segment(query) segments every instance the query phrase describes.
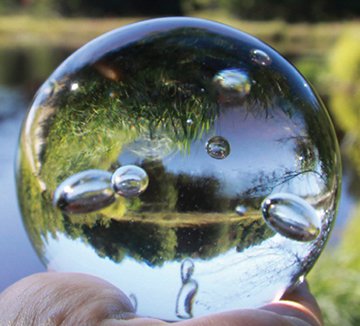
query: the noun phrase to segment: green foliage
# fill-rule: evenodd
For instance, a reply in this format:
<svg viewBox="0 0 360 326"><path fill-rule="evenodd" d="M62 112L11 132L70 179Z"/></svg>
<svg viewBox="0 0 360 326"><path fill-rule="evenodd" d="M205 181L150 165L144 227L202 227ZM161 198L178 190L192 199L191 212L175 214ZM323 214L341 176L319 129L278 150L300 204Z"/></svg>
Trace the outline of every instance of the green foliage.
<svg viewBox="0 0 360 326"><path fill-rule="evenodd" d="M13 0L2 0L0 3L0 14L6 14L13 11L15 9L16 5Z"/></svg>
<svg viewBox="0 0 360 326"><path fill-rule="evenodd" d="M141 165L147 173L149 177L150 182L148 186L147 191L142 194L141 199L141 207L140 211L147 211L158 212L165 211L170 212L174 210L179 196L178 192L176 188L176 179L175 175L170 174L165 171L165 167L159 162L146 161Z"/></svg>
<svg viewBox="0 0 360 326"><path fill-rule="evenodd" d="M305 57L301 57L294 62L297 69L305 76L307 80L313 84L318 86L317 89L322 86L323 79L322 77L326 68L326 64L323 59L323 57L307 56Z"/></svg>
<svg viewBox="0 0 360 326"><path fill-rule="evenodd" d="M326 84L331 90L330 102L333 115L338 125L346 134L347 140L344 144L344 152L357 170L357 174L360 175L360 109L360 35L357 29L350 29L344 33L335 45L329 55L329 72L327 77Z"/></svg>
<svg viewBox="0 0 360 326"><path fill-rule="evenodd" d="M349 223L342 233L342 241L338 248L329 247L320 258L309 276L311 288L320 305L324 315L325 325L333 326L338 325L351 326L360 324L360 252L359 248L360 228L360 206L358 205L349 218ZM331 112L337 125L345 134L345 139L343 146L344 159L349 162L357 172L352 177L352 182L356 182L360 174L360 109L360 38L358 29L353 28L343 33L332 49L328 53L328 69L321 79L322 89L327 89L330 96L330 104Z"/></svg>
<svg viewBox="0 0 360 326"><path fill-rule="evenodd" d="M59 10L58 1L54 0L35 0L30 4L28 8L26 8L30 13L35 15L44 17L57 15Z"/></svg>
<svg viewBox="0 0 360 326"><path fill-rule="evenodd" d="M157 223L129 223L129 221L116 221L112 220L105 226L99 223L91 224L72 224L71 226L81 231L80 238L87 239L87 241L101 257L107 257L116 262L120 262L127 254L137 260L145 262L150 265L161 265L166 261L174 259L176 252L177 239L175 234L176 229L158 225Z"/></svg>
<svg viewBox="0 0 360 326"><path fill-rule="evenodd" d="M181 6L184 13L190 13L202 10L217 9L219 8L219 1L215 0L182 0L181 2Z"/></svg>
<svg viewBox="0 0 360 326"><path fill-rule="evenodd" d="M19 11L27 12L33 14L43 16L54 15L75 16L175 16L188 15L198 11L210 10L225 11L244 19L254 19L258 20L271 19L282 19L290 21L313 21L334 19L351 18L359 16L360 10L360 6L359 1L355 0L315 0L311 1L289 0L217 0L155 0L151 1L143 0L122 1L114 0L106 0L102 1L92 0L65 0L61 1L49 0L16 1L6 0L2 0L0 6L0 11L5 13Z"/></svg>
<svg viewBox="0 0 360 326"><path fill-rule="evenodd" d="M103 1L91 0L64 0L60 1L50 0L39 0L19 1L17 2L9 0L3 0L0 6L0 10L5 11L11 11L20 10L41 16L48 15L81 16L92 16L115 15L120 16L133 15L137 16L152 15L167 15L178 16L182 14L181 5L180 0L174 0L170 1L164 0L154 0L150 2L145 0L120 1L116 0L107 0Z"/></svg>
<svg viewBox="0 0 360 326"><path fill-rule="evenodd" d="M360 206L358 206L351 217L351 221L343 232L343 239L341 245L337 248L329 247L321 257L309 276L309 280L312 291L319 303L324 316L325 325L330 326L336 326L340 325L345 326L360 325L360 312L359 308L360 304L360 253L359 249L360 225Z"/></svg>
<svg viewBox="0 0 360 326"><path fill-rule="evenodd" d="M331 20L356 17L360 14L360 3L356 0L343 1L339 0L316 0L310 1L288 0L270 0L266 1L260 0L222 0L218 2L218 10L225 9L232 14L244 19L267 20L276 19L280 19L292 22L297 21L308 21ZM213 6L212 1L208 1L208 8L212 10Z"/></svg>
<svg viewBox="0 0 360 326"><path fill-rule="evenodd" d="M63 232L64 230L62 215L58 212L53 212L51 205L51 197L43 191L41 182L42 181L33 177L34 172L31 166L27 162L25 159L17 172L17 178L22 181L18 183L18 192L20 207L24 219L24 223L28 233L32 237L34 245L37 251L43 256L43 241L47 239L48 236L56 237L56 231ZM23 157L28 154L25 151L24 146L21 146L19 155ZM25 203L31 203L31 205L25 205Z"/></svg>
<svg viewBox="0 0 360 326"><path fill-rule="evenodd" d="M258 219L256 220L250 221L250 223L242 225L242 231L239 236L240 242L239 240L236 247L239 252L251 246L256 245L265 239L269 238L275 234L275 232L264 224L262 219Z"/></svg>
<svg viewBox="0 0 360 326"><path fill-rule="evenodd" d="M179 199L177 203L177 210L181 212L197 211L204 212L221 212L225 210L229 207L229 198L224 197L219 194L219 187L220 185L218 180L212 177L200 177L185 175L179 175L176 188L179 194Z"/></svg>
<svg viewBox="0 0 360 326"><path fill-rule="evenodd" d="M350 29L344 32L332 50L329 56L330 73L336 78L334 83L345 83L350 84L347 86L351 86L351 84L358 84L360 80L360 36L358 27L353 29Z"/></svg>
<svg viewBox="0 0 360 326"><path fill-rule="evenodd" d="M231 214L168 213L165 215L160 213L150 214L145 214L140 218L135 216L134 218L128 216L119 220L109 219L107 223L103 223L103 218L93 219L65 217L65 227L67 234L74 238L80 238L92 246L99 256L109 258L116 262L120 262L127 255L152 266L160 266L165 262L171 260L181 260L187 257L209 259L226 252L231 248L235 248L240 252L252 244L256 244L273 235L273 233L254 211L247 216L242 218L231 216Z"/></svg>

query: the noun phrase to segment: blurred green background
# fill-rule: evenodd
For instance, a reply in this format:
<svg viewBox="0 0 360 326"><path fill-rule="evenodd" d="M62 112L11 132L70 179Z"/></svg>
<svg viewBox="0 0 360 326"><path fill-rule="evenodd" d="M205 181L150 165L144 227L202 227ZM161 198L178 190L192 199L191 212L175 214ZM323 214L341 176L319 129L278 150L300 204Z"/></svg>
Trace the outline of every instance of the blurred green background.
<svg viewBox="0 0 360 326"><path fill-rule="evenodd" d="M129 23L150 17L169 16L191 16L212 19L235 27L258 37L275 48L293 63L317 89L327 106L334 121L342 153L344 176L343 192L337 224L325 251L308 277L312 290L321 305L326 325L360 325L360 216L360 27L360 0L314 0L310 1L292 0L156 0L152 1L142 0L106 0L102 1L88 0L0 0L0 129L5 128L4 122L17 116L12 125L18 129L27 103L40 85L60 62L81 45L102 33ZM7 211L4 202L0 209ZM0 134L6 143L6 134ZM0 201L6 201L0 195ZM0 173L0 180L5 176ZM16 205L13 197L11 203Z"/></svg>

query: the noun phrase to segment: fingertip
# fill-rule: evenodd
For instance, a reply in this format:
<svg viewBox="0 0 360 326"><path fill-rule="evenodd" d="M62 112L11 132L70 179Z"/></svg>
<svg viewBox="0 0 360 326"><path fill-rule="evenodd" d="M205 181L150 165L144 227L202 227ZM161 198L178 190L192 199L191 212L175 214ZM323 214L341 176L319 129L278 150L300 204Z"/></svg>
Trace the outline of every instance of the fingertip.
<svg viewBox="0 0 360 326"><path fill-rule="evenodd" d="M301 321L305 322L309 325L318 326L323 326L323 321L321 311L314 296L311 293L307 281L304 281L297 285L297 286L286 291L280 300L272 303L261 308L261 309L274 312L287 317L291 318L295 318L294 320L298 322Z"/></svg>

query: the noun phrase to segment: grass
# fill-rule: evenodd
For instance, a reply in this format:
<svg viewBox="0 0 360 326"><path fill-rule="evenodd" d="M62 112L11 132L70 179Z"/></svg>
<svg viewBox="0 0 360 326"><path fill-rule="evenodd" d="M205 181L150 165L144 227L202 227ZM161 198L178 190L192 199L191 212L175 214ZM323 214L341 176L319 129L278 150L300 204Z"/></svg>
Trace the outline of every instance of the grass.
<svg viewBox="0 0 360 326"><path fill-rule="evenodd" d="M195 213L193 212L189 213L167 212L147 212L143 214L141 213L132 214L131 212L121 218L113 217L112 213L104 214L116 220L146 223L150 223L163 226L175 227L192 226L196 226L212 224L231 223L241 223L258 220L260 221L261 217L258 211L254 210L247 213L246 216L240 216L234 213Z"/></svg>
<svg viewBox="0 0 360 326"><path fill-rule="evenodd" d="M359 28L359 23L354 22L312 23L303 23L289 24L283 21L278 20L270 21L252 21L240 20L225 14L218 11L200 12L197 17L209 19L230 25L253 35L259 38L273 46L280 52L285 52L298 55L309 54L315 55L323 53L324 50L330 48L335 40L341 35L344 29L353 28Z"/></svg>

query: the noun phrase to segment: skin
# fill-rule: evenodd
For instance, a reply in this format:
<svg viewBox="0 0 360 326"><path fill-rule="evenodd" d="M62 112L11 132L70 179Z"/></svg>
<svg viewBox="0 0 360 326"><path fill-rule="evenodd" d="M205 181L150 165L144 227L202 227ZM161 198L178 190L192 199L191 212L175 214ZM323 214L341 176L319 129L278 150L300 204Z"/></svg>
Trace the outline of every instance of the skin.
<svg viewBox="0 0 360 326"><path fill-rule="evenodd" d="M54 273L50 272L33 275L25 278L12 285L0 294L0 325L52 326L57 325L65 326L84 325L116 326L120 325L135 326L143 326L168 325L169 323L158 320L136 316L129 300L120 290L104 280L88 275L76 273ZM171 324L181 326L311 326L322 326L321 312L314 298L310 293L306 282L287 292L280 301L268 305L259 309L236 310L192 319Z"/></svg>

